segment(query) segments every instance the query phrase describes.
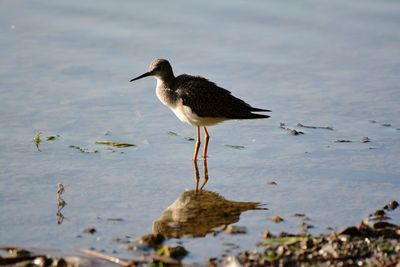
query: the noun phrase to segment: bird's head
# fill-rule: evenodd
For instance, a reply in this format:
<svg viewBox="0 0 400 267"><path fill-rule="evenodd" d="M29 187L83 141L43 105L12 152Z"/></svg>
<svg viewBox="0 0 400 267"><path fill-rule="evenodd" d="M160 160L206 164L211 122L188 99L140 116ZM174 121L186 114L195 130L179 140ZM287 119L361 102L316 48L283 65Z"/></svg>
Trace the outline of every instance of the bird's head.
<svg viewBox="0 0 400 267"><path fill-rule="evenodd" d="M130 81L130 82L149 76L154 76L156 79L167 80L174 77L173 71L171 66L169 62L167 60L163 59L154 59L150 64L147 72L131 80Z"/></svg>

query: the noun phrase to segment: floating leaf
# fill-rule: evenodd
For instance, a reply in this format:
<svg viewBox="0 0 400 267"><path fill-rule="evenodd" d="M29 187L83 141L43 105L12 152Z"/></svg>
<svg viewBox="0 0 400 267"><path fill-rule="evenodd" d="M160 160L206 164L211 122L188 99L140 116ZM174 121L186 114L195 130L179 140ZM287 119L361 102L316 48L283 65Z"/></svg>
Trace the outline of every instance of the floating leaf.
<svg viewBox="0 0 400 267"><path fill-rule="evenodd" d="M349 143L353 141L349 140L339 139L341 140L336 140L335 143Z"/></svg>
<svg viewBox="0 0 400 267"><path fill-rule="evenodd" d="M305 214L303 213L294 213L293 212L292 217L305 217Z"/></svg>
<svg viewBox="0 0 400 267"><path fill-rule="evenodd" d="M371 139L368 137L363 137L362 142L365 143L371 142Z"/></svg>
<svg viewBox="0 0 400 267"><path fill-rule="evenodd" d="M51 135L47 137L46 136L46 141L51 141L56 139L60 137L60 135Z"/></svg>
<svg viewBox="0 0 400 267"><path fill-rule="evenodd" d="M124 220L121 218L107 218L107 221L118 221L119 222Z"/></svg>
<svg viewBox="0 0 400 267"><path fill-rule="evenodd" d="M124 143L111 141L97 141L96 144L106 145L115 147L120 148L136 146L135 144Z"/></svg>
<svg viewBox="0 0 400 267"><path fill-rule="evenodd" d="M297 126L300 127L312 129L320 129L333 130L333 127L329 126L316 126L304 125L300 123L298 123Z"/></svg>
<svg viewBox="0 0 400 267"><path fill-rule="evenodd" d="M74 149L78 150L83 153L98 153L98 150L90 150L86 148L82 148L78 146L74 145L69 145L70 148L74 148Z"/></svg>
<svg viewBox="0 0 400 267"><path fill-rule="evenodd" d="M174 136L178 136L178 134L172 131L168 131L167 134Z"/></svg>
<svg viewBox="0 0 400 267"><path fill-rule="evenodd" d="M288 127L287 128L285 123L280 123L279 129L280 128L287 131L289 134L294 135L299 135L304 134L304 132L294 129L292 129Z"/></svg>
<svg viewBox="0 0 400 267"><path fill-rule="evenodd" d="M168 131L167 134L173 136L181 136L177 133L172 131ZM192 137L182 137L187 141L193 141L196 140Z"/></svg>
<svg viewBox="0 0 400 267"><path fill-rule="evenodd" d="M247 147L240 145L234 145L226 144L225 146L230 148L237 149L244 149Z"/></svg>

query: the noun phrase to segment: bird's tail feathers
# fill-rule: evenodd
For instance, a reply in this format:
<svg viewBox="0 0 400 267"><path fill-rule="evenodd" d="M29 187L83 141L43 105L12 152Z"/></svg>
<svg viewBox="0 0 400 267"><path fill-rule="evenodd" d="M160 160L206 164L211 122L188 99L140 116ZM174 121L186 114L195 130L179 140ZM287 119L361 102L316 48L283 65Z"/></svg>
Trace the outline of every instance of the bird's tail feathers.
<svg viewBox="0 0 400 267"><path fill-rule="evenodd" d="M257 108L251 107L251 110L249 111L256 112L271 112L271 110Z"/></svg>
<svg viewBox="0 0 400 267"><path fill-rule="evenodd" d="M268 115L252 113L248 112L248 113L235 114L234 116L230 116L230 119L256 119L269 118L270 116Z"/></svg>

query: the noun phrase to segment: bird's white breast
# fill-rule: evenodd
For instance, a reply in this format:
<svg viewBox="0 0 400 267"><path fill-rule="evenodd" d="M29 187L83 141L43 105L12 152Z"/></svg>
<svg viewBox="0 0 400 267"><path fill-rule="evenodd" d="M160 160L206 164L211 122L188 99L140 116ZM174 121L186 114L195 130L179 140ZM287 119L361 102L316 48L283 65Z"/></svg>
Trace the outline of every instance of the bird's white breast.
<svg viewBox="0 0 400 267"><path fill-rule="evenodd" d="M175 107L171 107L171 109L174 113L181 121L189 124L195 126L207 126L214 125L221 122L225 120L224 118L216 117L201 117L194 113L190 107L183 105L183 102L180 98L176 103Z"/></svg>

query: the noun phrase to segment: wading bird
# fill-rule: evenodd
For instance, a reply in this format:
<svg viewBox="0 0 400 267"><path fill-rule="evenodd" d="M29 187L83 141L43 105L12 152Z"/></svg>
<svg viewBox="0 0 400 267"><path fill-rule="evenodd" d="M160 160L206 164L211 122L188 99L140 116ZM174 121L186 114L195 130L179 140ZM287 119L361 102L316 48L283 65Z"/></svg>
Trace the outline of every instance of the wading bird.
<svg viewBox="0 0 400 267"><path fill-rule="evenodd" d="M257 114L252 112L270 112L270 110L257 108L251 106L242 100L233 96L229 91L218 86L214 83L202 77L183 74L175 77L170 63L164 59L155 59L150 64L147 72L129 81L131 82L149 76L154 76L157 81L156 94L159 99L164 105L168 106L181 121L197 127L197 139L194 152L193 160L196 161L200 144L200 127L204 128L204 139L203 158L207 158L207 151L209 139L209 134L206 127L228 120L235 119L257 119L271 117L267 115Z"/></svg>

